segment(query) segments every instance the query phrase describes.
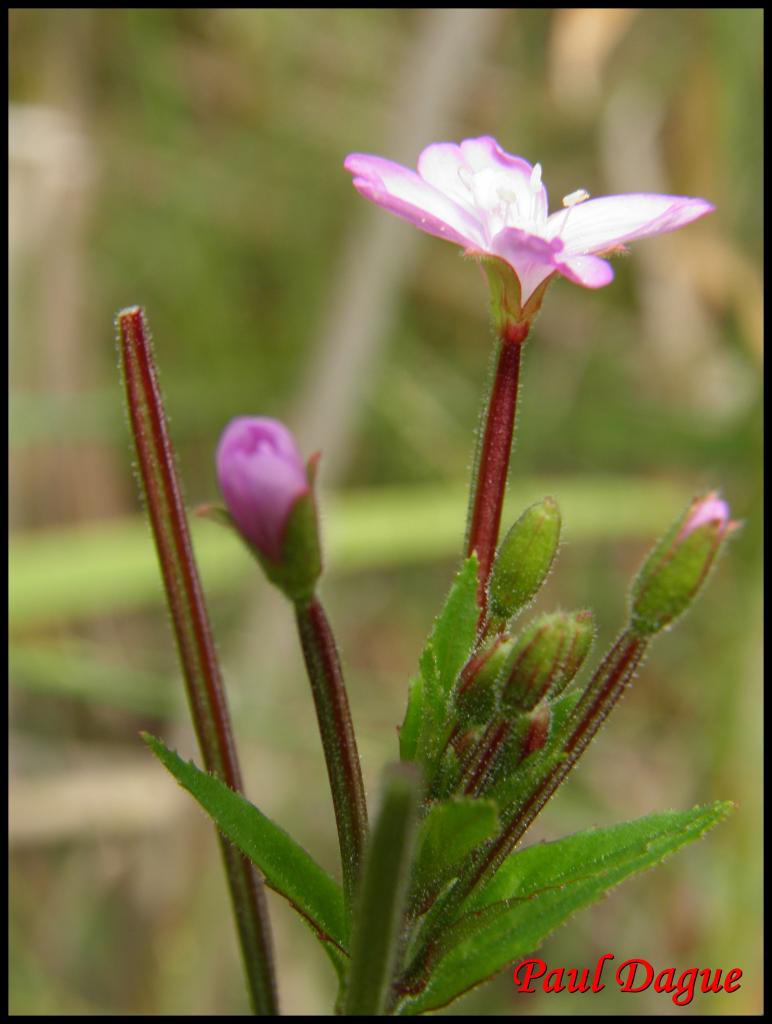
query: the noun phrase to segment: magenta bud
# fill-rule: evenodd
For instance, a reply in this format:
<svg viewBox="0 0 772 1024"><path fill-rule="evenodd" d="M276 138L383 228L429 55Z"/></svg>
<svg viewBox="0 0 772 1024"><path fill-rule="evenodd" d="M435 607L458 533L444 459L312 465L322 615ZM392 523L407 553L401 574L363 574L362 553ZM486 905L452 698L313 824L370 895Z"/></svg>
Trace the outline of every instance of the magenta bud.
<svg viewBox="0 0 772 1024"><path fill-rule="evenodd" d="M321 569L314 498L307 470L291 432L280 421L263 417L238 417L228 424L218 444L216 459L218 481L233 524L259 559L269 577L293 599L309 596Z"/></svg>

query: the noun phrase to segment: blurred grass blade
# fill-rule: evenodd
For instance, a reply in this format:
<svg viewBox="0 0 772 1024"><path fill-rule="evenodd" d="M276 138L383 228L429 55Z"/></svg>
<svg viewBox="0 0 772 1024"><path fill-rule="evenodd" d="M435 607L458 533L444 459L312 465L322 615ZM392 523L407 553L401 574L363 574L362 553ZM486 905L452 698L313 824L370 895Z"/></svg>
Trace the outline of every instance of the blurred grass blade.
<svg viewBox="0 0 772 1024"><path fill-rule="evenodd" d="M147 540L147 527L138 517L12 534L9 553L10 585L10 627L16 629L112 611L150 607L160 602L156 563ZM447 486L374 488L329 496L323 533L330 572L347 572L425 563L455 556L458 540L458 511L466 501L463 487ZM648 540L662 528L662 508L683 506L691 495L688 485L631 476L532 478L514 484L505 505L504 525L511 523L525 506L549 492L559 495L567 540ZM230 592L254 570L238 538L204 520L190 523L202 576L209 594L216 589ZM597 513L599 508L613 510L613 515Z"/></svg>
<svg viewBox="0 0 772 1024"><path fill-rule="evenodd" d="M118 314L119 343L130 421L138 459L139 471L186 684L190 708L205 765L235 791L243 788L220 673L189 533L187 519L143 312L139 307L129 307ZM221 843L253 1009L260 1015L275 1015L277 1008L270 929L262 882L250 863L221 838Z"/></svg>

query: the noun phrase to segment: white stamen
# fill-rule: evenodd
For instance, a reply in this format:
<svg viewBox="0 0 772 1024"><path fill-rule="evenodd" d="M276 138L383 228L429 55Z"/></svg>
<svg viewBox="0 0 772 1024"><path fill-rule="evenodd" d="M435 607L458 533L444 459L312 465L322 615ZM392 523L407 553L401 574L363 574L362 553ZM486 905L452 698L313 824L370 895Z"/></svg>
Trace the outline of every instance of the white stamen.
<svg viewBox="0 0 772 1024"><path fill-rule="evenodd" d="M537 192L541 189L542 168L540 163L537 163L532 170L530 178L530 187L533 192Z"/></svg>
<svg viewBox="0 0 772 1024"><path fill-rule="evenodd" d="M590 198L590 193L584 189L578 189L562 198L562 203L564 207L571 207L585 201Z"/></svg>

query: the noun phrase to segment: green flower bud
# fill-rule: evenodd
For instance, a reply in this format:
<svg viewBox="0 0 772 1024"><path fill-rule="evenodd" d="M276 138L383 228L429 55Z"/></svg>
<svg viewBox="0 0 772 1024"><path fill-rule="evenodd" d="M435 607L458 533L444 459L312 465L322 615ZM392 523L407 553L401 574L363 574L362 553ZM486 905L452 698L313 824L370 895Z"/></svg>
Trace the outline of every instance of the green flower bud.
<svg viewBox="0 0 772 1024"><path fill-rule="evenodd" d="M492 624L503 623L512 618L526 605L530 602L546 579L558 549L561 524L560 512L555 498L548 497L529 507L511 528L500 545L491 573L489 585L489 606Z"/></svg>
<svg viewBox="0 0 772 1024"><path fill-rule="evenodd" d="M671 528L649 555L634 582L631 592L631 628L641 636L653 635L668 626L687 609L701 588L725 539L739 525L730 520L728 505L714 492L694 500L687 511Z"/></svg>
<svg viewBox="0 0 772 1024"><path fill-rule="evenodd" d="M590 649L594 631L592 614L586 611L572 613L558 612L540 616L521 635L510 652L506 678L501 695L503 707L524 711L532 709L541 701L558 695L575 676Z"/></svg>
<svg viewBox="0 0 772 1024"><path fill-rule="evenodd" d="M549 705L546 701L542 701L527 715L528 727L524 738L522 754L523 758L543 748L546 744L549 736L552 718L552 713Z"/></svg>
<svg viewBox="0 0 772 1024"><path fill-rule="evenodd" d="M514 640L505 634L500 634L486 644L481 651L470 660L462 671L454 699L459 716L465 724L486 724L496 708L498 688L496 684L514 645Z"/></svg>
<svg viewBox="0 0 772 1024"><path fill-rule="evenodd" d="M577 675L591 649L595 635L595 627L594 616L591 610L585 609L570 614L569 629L569 641L563 664L560 672L554 681L548 696L553 699L561 693Z"/></svg>

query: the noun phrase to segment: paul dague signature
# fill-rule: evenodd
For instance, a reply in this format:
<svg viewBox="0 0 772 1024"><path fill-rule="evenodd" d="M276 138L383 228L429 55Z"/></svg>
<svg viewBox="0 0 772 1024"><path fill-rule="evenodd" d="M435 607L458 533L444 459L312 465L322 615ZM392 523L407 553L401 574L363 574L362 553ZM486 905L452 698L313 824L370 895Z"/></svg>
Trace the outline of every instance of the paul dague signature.
<svg viewBox="0 0 772 1024"><path fill-rule="evenodd" d="M654 991L671 994L674 1005L687 1006L692 1002L696 990L703 993L734 992L738 990L743 971L739 968L731 968L723 978L721 969L689 968L676 977L676 968L667 968L656 973L654 967L646 959L634 958L620 963L613 976L622 993L640 993L652 986ZM590 968L554 968L548 971L546 962L540 959L528 959L517 965L513 973L513 982L520 993L535 993L533 983L540 980L544 993L573 992L600 992L607 986L601 981L606 962L616 959L612 953L600 956L590 981Z"/></svg>

